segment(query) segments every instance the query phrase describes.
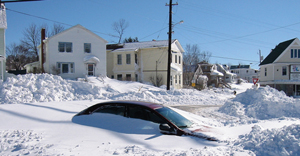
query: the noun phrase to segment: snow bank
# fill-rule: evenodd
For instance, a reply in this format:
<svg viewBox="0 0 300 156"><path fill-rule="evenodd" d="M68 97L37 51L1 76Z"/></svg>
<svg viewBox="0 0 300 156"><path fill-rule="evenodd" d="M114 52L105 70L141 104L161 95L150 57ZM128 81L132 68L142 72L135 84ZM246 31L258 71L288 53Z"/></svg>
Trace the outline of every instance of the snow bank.
<svg viewBox="0 0 300 156"><path fill-rule="evenodd" d="M235 144L237 146L243 146L245 150L249 150L252 151L258 156L274 155L289 156L293 155L295 156L300 155L300 125L294 125L286 126L282 128L278 129L264 130L259 126L255 125L250 133L242 136L240 136L240 140L236 141Z"/></svg>
<svg viewBox="0 0 300 156"><path fill-rule="evenodd" d="M291 117L300 118L300 100L296 99L286 96L284 92L275 89L268 86L266 87L262 87L258 88L248 89L244 92L237 95L236 98L231 101L227 101L218 111L232 116L243 118L248 117L263 120L284 117Z"/></svg>
<svg viewBox="0 0 300 156"><path fill-rule="evenodd" d="M107 78L103 78L89 77L87 82L83 81L64 80L59 76L47 74L27 74L25 75L19 75L15 78L9 78L0 85L0 100L2 104L25 103L41 102L64 101L87 100L92 100L96 99L103 100L129 100L146 101L172 105L181 104L198 105L221 105L225 103L228 98L233 97L232 91L228 89L220 90L222 89L215 89L200 91L193 89L182 89L180 90L172 89L168 91L164 88L158 88L150 85L137 82L120 81Z"/></svg>

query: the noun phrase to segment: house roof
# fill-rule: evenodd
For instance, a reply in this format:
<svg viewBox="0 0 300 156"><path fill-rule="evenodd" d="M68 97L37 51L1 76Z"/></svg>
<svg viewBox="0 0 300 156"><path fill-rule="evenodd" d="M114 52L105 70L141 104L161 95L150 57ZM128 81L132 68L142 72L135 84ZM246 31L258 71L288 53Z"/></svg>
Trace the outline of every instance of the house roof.
<svg viewBox="0 0 300 156"><path fill-rule="evenodd" d="M259 64L259 66L262 65L273 63L287 48L291 45L293 41L297 39L298 38L296 38L282 42L275 47L275 49L273 49L269 55Z"/></svg>
<svg viewBox="0 0 300 156"><path fill-rule="evenodd" d="M129 51L134 51L140 49L150 48L161 47L168 47L168 40L161 40L157 41L156 40L152 41L138 42L124 43L123 46L117 45L117 46L115 45L107 46L108 50L109 48L116 49L112 51L116 52ZM179 42L176 39L171 42L173 43L171 44ZM179 45L182 51L184 50L182 48L179 43Z"/></svg>
<svg viewBox="0 0 300 156"><path fill-rule="evenodd" d="M240 68L245 69L249 69L250 67L250 65L232 65L231 64L230 69L242 69Z"/></svg>
<svg viewBox="0 0 300 156"><path fill-rule="evenodd" d="M46 39L46 41L47 43L47 40L51 40L52 38L56 38L55 37L65 33L73 29L78 28L82 29L91 34L95 36L101 40L106 43L109 43L107 41L91 31L79 24L76 25L65 30L55 35L50 37L51 38Z"/></svg>

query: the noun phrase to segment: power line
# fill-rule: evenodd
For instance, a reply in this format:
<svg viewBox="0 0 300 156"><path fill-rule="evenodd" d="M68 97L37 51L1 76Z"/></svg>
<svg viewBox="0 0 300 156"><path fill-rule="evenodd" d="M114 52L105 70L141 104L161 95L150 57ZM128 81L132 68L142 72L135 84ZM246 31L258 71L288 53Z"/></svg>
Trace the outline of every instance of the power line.
<svg viewBox="0 0 300 156"><path fill-rule="evenodd" d="M259 64L259 61L249 60L242 59L232 58L227 57L215 56L210 56L212 57L225 59L236 60L242 61L253 62L258 62Z"/></svg>
<svg viewBox="0 0 300 156"><path fill-rule="evenodd" d="M48 21L50 21L56 23L63 24L61 25L74 26L66 23L65 23L57 21L42 17L34 15L33 15L26 13L18 11L13 10L8 8L5 9L16 13L22 14L24 15L33 17L41 19ZM114 37L119 37L114 35L113 35L100 32L92 30L89 31L91 31L95 33L96 33L109 36Z"/></svg>

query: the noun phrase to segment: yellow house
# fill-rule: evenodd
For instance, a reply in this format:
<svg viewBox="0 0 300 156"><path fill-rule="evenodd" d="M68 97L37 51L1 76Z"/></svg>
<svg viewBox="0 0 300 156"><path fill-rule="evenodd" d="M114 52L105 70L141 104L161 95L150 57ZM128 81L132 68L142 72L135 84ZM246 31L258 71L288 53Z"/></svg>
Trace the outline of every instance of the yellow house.
<svg viewBox="0 0 300 156"><path fill-rule="evenodd" d="M275 47L271 52L260 64L260 84L263 86L268 85L277 89L282 90L289 96L300 97L300 42L298 38L295 38L290 40L282 42Z"/></svg>
<svg viewBox="0 0 300 156"><path fill-rule="evenodd" d="M154 41L140 42L127 43L121 44L107 45L107 76L114 79L130 81L138 81L144 83L151 83L156 86L167 85L167 70L168 44L168 40L157 41L153 40ZM181 89L183 85L182 81L183 65L182 59L184 51L178 40L173 40L171 46L172 55L171 68L170 85L176 89Z"/></svg>

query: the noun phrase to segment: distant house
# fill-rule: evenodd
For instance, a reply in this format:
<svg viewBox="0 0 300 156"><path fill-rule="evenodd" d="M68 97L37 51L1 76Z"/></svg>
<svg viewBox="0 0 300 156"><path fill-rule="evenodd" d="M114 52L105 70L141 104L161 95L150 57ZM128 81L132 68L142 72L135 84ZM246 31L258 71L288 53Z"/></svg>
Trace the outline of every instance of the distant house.
<svg viewBox="0 0 300 156"><path fill-rule="evenodd" d="M157 86L166 85L167 83L167 68L168 46L168 40L163 40L161 41L156 41L138 42L119 44L111 45L107 45L107 73L108 77L120 80L133 81L138 81L144 83L149 82ZM173 40L171 45L172 55L170 85L177 89L182 88L183 84L182 77L183 79L182 68L182 54L184 51L180 44L178 40Z"/></svg>
<svg viewBox="0 0 300 156"><path fill-rule="evenodd" d="M253 69L249 66L251 65L232 65L229 67L230 72L236 74L238 79L239 78L249 81L247 82L252 82L253 80L253 78L258 78L259 76L259 71L255 69Z"/></svg>
<svg viewBox="0 0 300 156"><path fill-rule="evenodd" d="M5 62L6 62L5 58L6 54L5 52L6 48L5 43L5 31L7 27L6 18L6 14L5 7L3 3L0 3L0 80L4 80L5 78L6 69Z"/></svg>
<svg viewBox="0 0 300 156"><path fill-rule="evenodd" d="M212 64L205 62L201 62L198 64L198 68L201 68L203 74L201 75L205 75L208 79L207 82L207 86L210 86L217 87L221 86L222 81L222 77L225 75L223 73L218 71L217 68L218 68L216 64Z"/></svg>
<svg viewBox="0 0 300 156"><path fill-rule="evenodd" d="M217 70L223 74L224 75L223 78L224 83L231 83L236 82L237 76L235 73L231 73L229 70L229 67L226 65L224 65L216 64L217 68Z"/></svg>
<svg viewBox="0 0 300 156"><path fill-rule="evenodd" d="M27 71L33 72L39 68L43 67L45 73L57 74L64 78L68 79L72 79L81 78L88 76L106 76L106 47L107 41L80 25L76 25L60 33L49 38L44 40L44 46L39 47L40 53L44 48L44 54L40 54L39 63L35 63L27 64L26 67Z"/></svg>
<svg viewBox="0 0 300 156"><path fill-rule="evenodd" d="M260 64L261 71L260 74L260 85L268 85L272 87L285 92L289 96L300 97L300 42L298 38L293 39L289 40L279 43L270 53Z"/></svg>

